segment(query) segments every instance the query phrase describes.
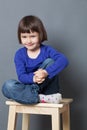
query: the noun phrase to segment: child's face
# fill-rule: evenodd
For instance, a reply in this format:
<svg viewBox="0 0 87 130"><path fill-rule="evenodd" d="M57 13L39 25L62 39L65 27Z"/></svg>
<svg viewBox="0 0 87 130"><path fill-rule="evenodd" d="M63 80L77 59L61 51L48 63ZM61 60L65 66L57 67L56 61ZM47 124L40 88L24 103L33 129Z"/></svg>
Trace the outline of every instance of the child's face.
<svg viewBox="0 0 87 130"><path fill-rule="evenodd" d="M21 41L22 43L28 50L33 51L39 48L40 46L40 39L39 41L40 37L39 39L39 33L35 32L32 32L28 33L21 33L20 38L21 36Z"/></svg>

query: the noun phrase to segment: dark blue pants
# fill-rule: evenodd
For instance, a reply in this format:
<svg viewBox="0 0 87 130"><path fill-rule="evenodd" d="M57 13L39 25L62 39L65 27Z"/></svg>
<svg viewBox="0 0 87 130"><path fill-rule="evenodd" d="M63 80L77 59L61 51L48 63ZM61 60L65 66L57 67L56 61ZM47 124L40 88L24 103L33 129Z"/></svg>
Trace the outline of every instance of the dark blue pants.
<svg viewBox="0 0 87 130"><path fill-rule="evenodd" d="M44 94L48 95L46 94L51 94L59 92L59 86L58 79L58 75L54 76L54 77L50 79L47 77L45 81L43 83L39 84L26 84L28 85L19 82L19 81L13 79L7 80L4 84L2 88L2 93L3 91L4 96L10 99L12 99L20 103L27 104L34 104L39 102L39 98L38 94L40 93ZM43 68L43 69L50 65L54 62L52 59L48 58L48 60L47 58L39 68Z"/></svg>

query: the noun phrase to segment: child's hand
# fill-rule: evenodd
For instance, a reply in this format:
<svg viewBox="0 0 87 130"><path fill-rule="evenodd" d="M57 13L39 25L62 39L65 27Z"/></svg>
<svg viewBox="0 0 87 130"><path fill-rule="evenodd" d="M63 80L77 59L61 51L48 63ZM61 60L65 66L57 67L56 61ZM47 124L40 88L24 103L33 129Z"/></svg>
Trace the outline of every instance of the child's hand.
<svg viewBox="0 0 87 130"><path fill-rule="evenodd" d="M38 78L38 77L34 75L33 80L34 82L39 84L43 82L45 79L46 78Z"/></svg>
<svg viewBox="0 0 87 130"><path fill-rule="evenodd" d="M48 75L47 71L43 69L38 69L38 70L34 72L35 76L37 76L39 78L46 78Z"/></svg>
<svg viewBox="0 0 87 130"><path fill-rule="evenodd" d="M41 69L40 69L35 72L34 73L34 77L33 78L34 82L38 83L39 84L43 82L47 76L49 74L45 71L47 70Z"/></svg>

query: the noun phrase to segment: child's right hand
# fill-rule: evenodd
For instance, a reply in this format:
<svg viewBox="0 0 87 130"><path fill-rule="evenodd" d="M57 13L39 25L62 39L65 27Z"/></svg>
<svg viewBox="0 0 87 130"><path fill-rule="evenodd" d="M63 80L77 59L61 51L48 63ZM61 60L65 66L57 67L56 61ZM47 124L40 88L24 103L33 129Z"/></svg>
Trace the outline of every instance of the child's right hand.
<svg viewBox="0 0 87 130"><path fill-rule="evenodd" d="M34 75L33 79L34 83L40 84L46 79L44 78L39 78L38 76Z"/></svg>
<svg viewBox="0 0 87 130"><path fill-rule="evenodd" d="M43 82L48 75L49 74L45 71L47 70L42 69L38 69L38 70L34 72L33 82L34 80L34 82L39 84Z"/></svg>
<svg viewBox="0 0 87 130"><path fill-rule="evenodd" d="M48 75L47 71L44 69L39 69L33 73L35 74L34 75L41 79L42 78L46 78Z"/></svg>

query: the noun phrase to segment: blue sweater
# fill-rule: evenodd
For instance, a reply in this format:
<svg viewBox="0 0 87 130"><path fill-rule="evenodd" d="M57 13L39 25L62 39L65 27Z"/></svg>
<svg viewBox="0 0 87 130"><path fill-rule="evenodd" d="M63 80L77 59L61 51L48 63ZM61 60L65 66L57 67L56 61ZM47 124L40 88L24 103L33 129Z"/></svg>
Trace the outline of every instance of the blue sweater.
<svg viewBox="0 0 87 130"><path fill-rule="evenodd" d="M37 57L38 58L34 59L30 58L27 54L27 49L24 47L19 49L16 53L14 59L16 70L18 77L19 81L25 84L30 84L34 83L33 80L33 78L34 74L33 74L43 62L45 60L48 58L52 58L55 62L53 64L46 68L46 70L48 73L48 77L51 78L60 72L68 65L68 61L66 57L61 53L56 50L50 46L41 44L41 48L40 53Z"/></svg>

